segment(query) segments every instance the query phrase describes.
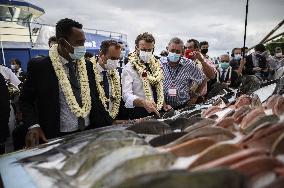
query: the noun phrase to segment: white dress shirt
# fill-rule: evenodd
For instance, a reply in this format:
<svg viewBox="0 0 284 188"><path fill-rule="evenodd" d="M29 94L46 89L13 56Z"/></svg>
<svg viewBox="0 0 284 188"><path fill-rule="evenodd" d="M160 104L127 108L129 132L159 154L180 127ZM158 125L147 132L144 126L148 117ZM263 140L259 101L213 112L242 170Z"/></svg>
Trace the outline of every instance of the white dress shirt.
<svg viewBox="0 0 284 188"><path fill-rule="evenodd" d="M99 64L98 62L97 64L97 69L100 74L101 78L101 81L103 81L103 74L102 72L106 70L100 65ZM109 95L111 99L112 94L111 82L110 79L109 74L107 71L107 75L109 86ZM112 109L113 104L112 100L110 100L109 103L108 109L105 109L109 111ZM117 71L116 69L115 71Z"/></svg>
<svg viewBox="0 0 284 188"><path fill-rule="evenodd" d="M5 79L6 80L7 80L12 84L17 87L18 87L21 82L18 78L15 73L13 73L11 69L7 67L0 65L0 74L2 74Z"/></svg>
<svg viewBox="0 0 284 188"><path fill-rule="evenodd" d="M145 95L142 81L138 73L133 68L131 62L129 62L129 63L125 65L122 71L122 76L121 74L122 80L122 96L125 103L125 107L128 108L134 108L133 100L134 102L134 100L139 98L144 100L146 99ZM152 97L153 99L153 94L151 89Z"/></svg>

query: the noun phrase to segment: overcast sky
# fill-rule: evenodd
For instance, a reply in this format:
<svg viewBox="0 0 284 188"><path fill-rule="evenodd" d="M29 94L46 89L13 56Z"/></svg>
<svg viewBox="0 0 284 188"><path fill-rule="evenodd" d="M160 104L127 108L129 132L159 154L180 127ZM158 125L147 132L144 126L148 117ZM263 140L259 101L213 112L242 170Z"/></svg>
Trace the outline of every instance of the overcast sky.
<svg viewBox="0 0 284 188"><path fill-rule="evenodd" d="M152 33L156 39L156 54L159 54L161 50L165 49L168 42L172 37L179 37L185 41L190 38L194 38L200 41L207 40L210 46L209 55L216 56L231 50L233 47L239 47L243 45L244 26L245 14L245 6L246 0L149 0L40 0L30 0L28 1L43 8L46 13L41 18L41 22L54 25L59 19L67 17L72 18L82 23L85 28L91 28L115 31L124 33L128 35L128 43L133 50L135 37L139 34L146 31ZM247 46L251 46L256 44L284 18L284 0L250 0L249 5ZM281 31L284 32L283 25Z"/></svg>

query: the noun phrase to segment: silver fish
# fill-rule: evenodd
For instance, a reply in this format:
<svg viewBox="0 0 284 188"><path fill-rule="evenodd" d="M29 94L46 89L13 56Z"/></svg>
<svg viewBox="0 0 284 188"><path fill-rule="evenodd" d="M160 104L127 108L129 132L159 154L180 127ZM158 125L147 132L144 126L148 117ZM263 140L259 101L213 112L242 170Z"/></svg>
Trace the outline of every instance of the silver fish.
<svg viewBox="0 0 284 188"><path fill-rule="evenodd" d="M139 134L153 134L160 135L167 134L171 132L173 132L172 131L169 125L163 122L156 120L148 120L144 121L141 122L137 123L136 123L128 128L127 129L127 130L131 130Z"/></svg>
<svg viewBox="0 0 284 188"><path fill-rule="evenodd" d="M128 146L116 150L112 152L111 153L100 160L93 166L89 166L88 168L90 169L80 176L76 178L74 182L71 184L78 187L83 186L89 186L100 180L102 178L107 174L109 174L114 169L129 160L132 159L146 155L157 154L158 152L157 150L149 146Z"/></svg>
<svg viewBox="0 0 284 188"><path fill-rule="evenodd" d="M94 183L91 187L94 188L107 188L123 182L123 180L137 176L142 174L156 172L160 172L164 170L168 170L173 164L175 162L176 158L175 156L169 153L159 153L161 154L148 155L142 156L137 158L131 159L127 161L113 169L110 173L105 174L100 180Z"/></svg>
<svg viewBox="0 0 284 188"><path fill-rule="evenodd" d="M61 170L65 172L66 174L70 175L74 175L78 176L82 174L86 171L91 167L95 165L95 163L105 156L112 152L113 150L127 146L141 145L145 145L147 144L143 139L137 138L128 138L118 139L110 138L103 140L95 141L91 143L86 146L79 152L68 158L65 163Z"/></svg>

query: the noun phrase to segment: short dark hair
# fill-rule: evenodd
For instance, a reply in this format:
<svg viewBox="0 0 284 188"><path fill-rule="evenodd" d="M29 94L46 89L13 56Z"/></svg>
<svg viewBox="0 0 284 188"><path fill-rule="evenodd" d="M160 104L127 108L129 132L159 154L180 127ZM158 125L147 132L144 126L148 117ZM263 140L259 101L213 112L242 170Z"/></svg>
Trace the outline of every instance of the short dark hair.
<svg viewBox="0 0 284 188"><path fill-rule="evenodd" d="M202 43L201 41L199 45L200 47L204 45L208 45L209 43L206 41L202 41Z"/></svg>
<svg viewBox="0 0 284 188"><path fill-rule="evenodd" d="M235 50L243 50L241 48L237 47L236 47L232 49L232 54L236 53L235 52Z"/></svg>
<svg viewBox="0 0 284 188"><path fill-rule="evenodd" d="M104 55L108 52L109 48L109 47L114 46L115 46L116 49L120 49L121 47L119 43L117 41L113 40L106 40L102 42L100 46L100 53L104 54Z"/></svg>
<svg viewBox="0 0 284 188"><path fill-rule="evenodd" d="M188 43L193 42L194 44L194 49L196 49L200 48L200 45L198 40L194 39L190 39L186 42Z"/></svg>
<svg viewBox="0 0 284 188"><path fill-rule="evenodd" d="M48 41L48 44L50 47L50 43L53 42L57 42L56 36L51 36L53 37L50 37Z"/></svg>
<svg viewBox="0 0 284 188"><path fill-rule="evenodd" d="M255 51L263 52L267 50L266 49L264 45L262 44L257 44L254 48Z"/></svg>
<svg viewBox="0 0 284 188"><path fill-rule="evenodd" d="M15 58L16 59L11 60L15 62L15 64L20 66L21 68L21 61L19 59Z"/></svg>
<svg viewBox="0 0 284 188"><path fill-rule="evenodd" d="M57 39L64 38L66 39L68 35L70 35L71 32L73 27L80 29L84 28L83 27L83 25L78 22L68 18L66 18L59 20L56 24L56 37Z"/></svg>
<svg viewBox="0 0 284 188"><path fill-rule="evenodd" d="M149 32L145 32L141 34L140 34L136 37L135 44L137 48L139 44L139 41L144 40L148 43L154 43L155 45L155 39L152 34L148 33Z"/></svg>

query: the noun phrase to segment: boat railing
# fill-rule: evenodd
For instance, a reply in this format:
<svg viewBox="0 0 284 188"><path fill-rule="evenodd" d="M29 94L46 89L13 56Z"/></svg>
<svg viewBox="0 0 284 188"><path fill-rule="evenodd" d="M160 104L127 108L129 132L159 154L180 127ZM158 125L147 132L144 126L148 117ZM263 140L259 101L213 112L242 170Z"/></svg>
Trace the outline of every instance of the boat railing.
<svg viewBox="0 0 284 188"><path fill-rule="evenodd" d="M0 25L0 36L0 40L4 40L2 36L6 36L25 37L29 37L30 42L32 48L35 42L37 36L38 36L39 32L43 26L47 26L51 27L54 31L55 34L55 26L53 25L40 23L33 21L29 22L31 21L19 20L20 19L14 20L5 20L5 18L1 17L0 22L9 23L17 23L21 22L21 25L19 25L3 26L3 24ZM96 29L90 28L84 28L83 30L86 32L112 38L123 41L127 43L127 35L123 33L105 30ZM19 30L21 32L11 32L11 29L15 30Z"/></svg>

